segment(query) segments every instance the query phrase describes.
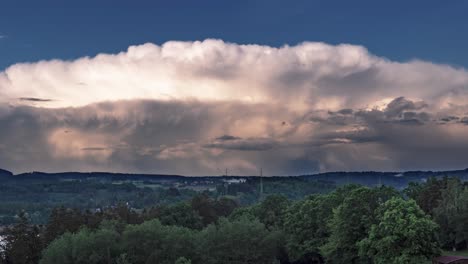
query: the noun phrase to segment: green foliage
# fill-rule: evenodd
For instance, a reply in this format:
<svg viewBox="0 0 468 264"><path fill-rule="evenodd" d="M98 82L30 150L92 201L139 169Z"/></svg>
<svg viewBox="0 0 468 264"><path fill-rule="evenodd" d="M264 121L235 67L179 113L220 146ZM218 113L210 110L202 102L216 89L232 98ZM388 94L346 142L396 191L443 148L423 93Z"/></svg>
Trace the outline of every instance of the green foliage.
<svg viewBox="0 0 468 264"><path fill-rule="evenodd" d="M445 178L439 180L433 177L432 177L427 180L427 182L423 184L414 183L410 183L408 187L404 190L408 197L414 199L422 210L426 213L432 215L433 209L437 207L439 202L442 197L442 190L446 188L448 177L443 177Z"/></svg>
<svg viewBox="0 0 468 264"><path fill-rule="evenodd" d="M441 198L438 202L438 206L433 211L435 221L439 224L440 228L439 238L442 245L446 248L454 249L455 250L468 244L468 187L464 187L460 180L456 178L452 178L447 180L446 188L441 191Z"/></svg>
<svg viewBox="0 0 468 264"><path fill-rule="evenodd" d="M8 178L0 182L0 221L0 225L7 225L16 223L14 217L21 210L28 212L31 222L35 224L43 224L47 223L48 217L54 208L60 207L71 208L76 208L81 210L90 209L94 210L97 209L112 208L122 204L130 203L131 207L140 209L157 205L170 204L187 200L198 193L190 189L174 189L158 187L152 188L147 187L139 181L127 181L117 182L104 178L93 178L79 177L76 179L60 179L53 177L38 177L36 178L18 179L15 177Z"/></svg>
<svg viewBox="0 0 468 264"><path fill-rule="evenodd" d="M148 221L138 225L128 225L121 235L117 232L116 222L104 222L99 229L93 231L85 228L73 234L68 232L52 242L44 251L41 264L61 263L65 264L70 263L131 263L135 264L154 263L168 264L179 263L235 263L271 263L275 259L280 240L280 233L268 231L260 221L241 220L230 221L223 218L215 225L211 225L202 231L198 231L176 226L164 226L157 220Z"/></svg>
<svg viewBox="0 0 468 264"><path fill-rule="evenodd" d="M165 205L150 210L144 214L144 218L148 220L156 218L160 220L163 225L175 225L189 228L194 229L201 229L203 226L202 218L198 214L189 204L185 202L181 202L174 205L169 206Z"/></svg>
<svg viewBox="0 0 468 264"><path fill-rule="evenodd" d="M120 251L118 242L120 238L119 234L112 225L105 225L96 231L92 231L86 228L82 229L74 234L68 232L52 242L43 252L41 264L54 264L58 263L65 264L78 264L109 263L120 255Z"/></svg>
<svg viewBox="0 0 468 264"><path fill-rule="evenodd" d="M254 263L263 264L272 263L276 256L277 249L280 242L280 234L276 231L271 232L267 230L265 226L257 220L241 219L232 221L222 218L217 225L210 225L200 233L198 249L202 257L202 263L207 264L212 264L223 263L227 264Z"/></svg>
<svg viewBox="0 0 468 264"><path fill-rule="evenodd" d="M191 229L175 226L164 226L157 220L151 220L139 225L128 225L122 236L122 249L126 254L131 263L150 263L173 264L179 257L188 257L190 260L196 257L195 247L196 233Z"/></svg>
<svg viewBox="0 0 468 264"><path fill-rule="evenodd" d="M255 212L255 206L251 206L249 207L239 207L234 210L229 216L230 221L231 220L248 219L253 220L258 219Z"/></svg>
<svg viewBox="0 0 468 264"><path fill-rule="evenodd" d="M132 264L128 258L126 253L122 253L118 258L117 257L116 264Z"/></svg>
<svg viewBox="0 0 468 264"><path fill-rule="evenodd" d="M426 213L431 215L436 223L441 227L438 233L439 240L443 248L452 250L465 249L468 245L468 225L465 224L468 222L468 187L457 178L445 177L441 179L431 178L424 183L420 184L412 183L404 190L408 197L415 199L417 203Z"/></svg>
<svg viewBox="0 0 468 264"><path fill-rule="evenodd" d="M175 264L192 264L192 262L184 257L181 257L176 260Z"/></svg>
<svg viewBox="0 0 468 264"><path fill-rule="evenodd" d="M244 182L226 184L225 179L217 178L177 178L173 177L163 178L155 176L153 180L146 175L143 179L137 175L128 176L111 175L95 173L85 174L66 173L58 175L44 175L40 172L26 175L2 178L0 185L0 225L9 225L15 223L15 217L22 209L29 214L30 221L35 224L46 224L53 209L60 207L94 211L117 207L120 204L124 204L133 209L142 210L146 208L157 207L186 201L207 190L206 194L211 198L217 198L215 208L215 215L210 215L211 209L201 208L205 225L212 223L217 219L216 215L227 216L238 205L252 205L259 201L259 178L249 178ZM269 177L264 179L265 194L281 194L286 196L290 199L301 199L305 196L316 193L327 193L336 187L332 181L302 179L297 177ZM228 200L222 200L225 195L230 195ZM130 223L132 220L122 220Z"/></svg>
<svg viewBox="0 0 468 264"><path fill-rule="evenodd" d="M155 204L149 209L135 209L124 203L98 210L68 209L64 207L53 209L48 224L41 230L24 221L19 223L14 232L9 231L4 259L6 255L20 259L17 263L37 263L42 242L46 248L42 255L41 263L102 263L134 264L159 263L165 264L184 263L202 264L219 263L321 263L322 254L329 263L418 263L438 253L438 248L434 233L438 233L438 237L445 247L465 248L467 243L468 201L467 186L457 180L447 178L440 180L432 179L422 184L411 184L405 191L406 197L417 197L441 227L438 232L434 224L414 202L403 200L401 194L388 187L369 188L356 185L345 185L328 194L314 194L304 199L295 201L281 195L271 195L250 206L238 207L238 202L256 195L242 193L237 197L219 196L209 192L203 192L184 202L169 204ZM185 195L184 191L171 189L163 194L173 198ZM281 186L281 179L265 179L266 186ZM255 186L256 181L247 181L242 186ZM26 252L27 258L17 252ZM308 181L296 181L304 185ZM27 262L28 257L36 260ZM39 245L34 251L32 245ZM132 191L130 184L126 188Z"/></svg>
<svg viewBox="0 0 468 264"><path fill-rule="evenodd" d="M42 259L40 263L44 264L61 263L65 264L70 263L81 264L90 263L108 263L119 255L119 250L118 245L119 235L115 230L103 228L96 231L91 231L85 228L79 231L75 234L70 233L66 233L59 238L55 240L44 250Z"/></svg>
<svg viewBox="0 0 468 264"><path fill-rule="evenodd" d="M327 224L330 220L333 208L336 206L333 195L324 195L322 196L312 196L302 201L297 202L289 208L284 226L285 233L287 234L287 247L290 257L297 259L303 255L310 252L318 252L320 247L324 245L329 236L329 232Z"/></svg>
<svg viewBox="0 0 468 264"><path fill-rule="evenodd" d="M256 206L254 208L254 213L258 218L267 228L271 230L275 228L282 228L284 223L287 210L291 202L285 196L279 195L271 195L268 196Z"/></svg>
<svg viewBox="0 0 468 264"><path fill-rule="evenodd" d="M381 205L377 211L377 222L372 226L368 236L358 243L360 257L370 257L375 264L403 264L422 263L439 254L440 250L435 235L437 226L418 206L414 200L406 201L399 197L395 197Z"/></svg>
<svg viewBox="0 0 468 264"><path fill-rule="evenodd" d="M271 178L263 178L264 192L265 195L277 195L279 194L285 196L289 199L295 200L304 198L309 195L316 194L322 194L327 193L334 190L336 187L335 183L331 181L315 180L309 180L296 177L275 177ZM256 179L257 191L259 186L259 179Z"/></svg>
<svg viewBox="0 0 468 264"><path fill-rule="evenodd" d="M195 210L202 219L203 225L205 226L212 223L215 223L219 217L226 217L230 215L233 211L238 206L236 202L230 199L224 197L218 200L209 197L208 193L203 193L192 198L191 205L192 209Z"/></svg>
<svg viewBox="0 0 468 264"><path fill-rule="evenodd" d="M370 228L376 221L374 212L379 206L379 205L397 194L392 188L383 187L371 189L366 187L361 187L352 190L349 194L337 208L333 210L333 216L329 223L329 228L330 236L326 244L321 247L321 249L328 260L334 263L366 263L367 259L358 256L358 249L357 242L367 237Z"/></svg>

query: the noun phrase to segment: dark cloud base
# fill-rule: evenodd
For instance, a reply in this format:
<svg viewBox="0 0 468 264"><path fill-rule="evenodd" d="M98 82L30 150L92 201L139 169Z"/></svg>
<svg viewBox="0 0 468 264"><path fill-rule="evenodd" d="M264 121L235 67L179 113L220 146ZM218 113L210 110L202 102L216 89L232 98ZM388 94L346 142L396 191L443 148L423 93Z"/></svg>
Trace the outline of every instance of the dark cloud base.
<svg viewBox="0 0 468 264"><path fill-rule="evenodd" d="M152 173L165 173L191 175L218 175L221 168L229 168L233 174L246 175L255 175L260 167L274 175L292 175L322 171L334 171L351 170L357 171L372 170L450 169L467 167L465 156L468 152L467 117L431 112L430 105L401 97L393 100L383 109L344 109L337 111L312 111L304 113L293 111L278 105L249 104L237 102L225 102L173 101L169 102L145 100L119 101L99 103L77 108L50 109L27 106L4 106L0 108L0 167L19 172L36 170L47 171L97 171Z"/></svg>

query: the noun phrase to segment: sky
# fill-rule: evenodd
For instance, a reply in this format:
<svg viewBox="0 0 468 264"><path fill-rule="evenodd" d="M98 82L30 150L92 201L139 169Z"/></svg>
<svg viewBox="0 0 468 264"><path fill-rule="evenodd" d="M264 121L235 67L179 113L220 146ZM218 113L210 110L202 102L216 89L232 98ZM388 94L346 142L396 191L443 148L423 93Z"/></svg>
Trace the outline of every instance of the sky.
<svg viewBox="0 0 468 264"><path fill-rule="evenodd" d="M464 158L468 150L468 54L467 15L468 2L463 1L119 1L10 1L0 5L0 167L17 173L31 171L101 171L198 175L221 175L226 168L235 175L256 175L261 167L266 175L293 175L331 171L353 171L376 170L386 171L458 169L468 167Z"/></svg>

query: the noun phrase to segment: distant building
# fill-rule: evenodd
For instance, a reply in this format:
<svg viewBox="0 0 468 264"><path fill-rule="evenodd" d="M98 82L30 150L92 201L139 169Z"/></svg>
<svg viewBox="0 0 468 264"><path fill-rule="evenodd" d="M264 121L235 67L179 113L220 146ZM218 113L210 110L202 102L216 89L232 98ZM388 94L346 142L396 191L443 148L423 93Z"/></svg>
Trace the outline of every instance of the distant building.
<svg viewBox="0 0 468 264"><path fill-rule="evenodd" d="M5 237L1 235L0 236L0 253L2 253L4 249L4 245L5 247L6 245Z"/></svg>
<svg viewBox="0 0 468 264"><path fill-rule="evenodd" d="M468 257L464 256L439 256L441 257L434 258L432 262L434 264L468 264Z"/></svg>
<svg viewBox="0 0 468 264"><path fill-rule="evenodd" d="M222 180L225 182L229 184L233 184L244 183L246 182L246 179L244 178L237 178L233 179L228 179Z"/></svg>

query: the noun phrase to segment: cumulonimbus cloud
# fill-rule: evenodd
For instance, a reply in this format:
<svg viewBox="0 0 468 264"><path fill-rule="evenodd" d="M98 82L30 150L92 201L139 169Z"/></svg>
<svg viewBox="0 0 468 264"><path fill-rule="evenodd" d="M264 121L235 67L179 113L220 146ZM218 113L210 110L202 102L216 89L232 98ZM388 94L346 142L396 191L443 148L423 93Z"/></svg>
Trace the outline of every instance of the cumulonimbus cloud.
<svg viewBox="0 0 468 264"><path fill-rule="evenodd" d="M332 46L327 44L306 42L295 46L286 46L279 48L255 45L239 45L216 40L206 40L201 42L168 42L162 45L147 44L129 47L127 51L116 54L101 54L92 58L86 57L71 61L54 60L12 65L0 74L0 93L3 98L55 98L47 107L81 106L95 102L134 99L179 100L191 99L202 100L238 100L246 102L274 102L309 108L330 108L361 107L402 96L409 98L435 102L441 107L462 103L467 95L468 74L464 69L418 61L403 63L394 62L369 54L365 47L349 45Z"/></svg>
<svg viewBox="0 0 468 264"><path fill-rule="evenodd" d="M466 166L461 154L468 152L468 74L465 69L420 61L396 62L370 54L364 47L349 45L331 45L307 42L294 46L275 47L227 43L220 40L207 40L200 42L168 42L162 45L147 44L131 47L125 52L86 57L71 61L57 60L15 64L0 73L0 166L19 171L34 170L99 170L196 174L217 174L220 167L228 167L238 174L254 174L260 166L269 168L272 174L292 174L336 170L384 170L457 168Z"/></svg>

